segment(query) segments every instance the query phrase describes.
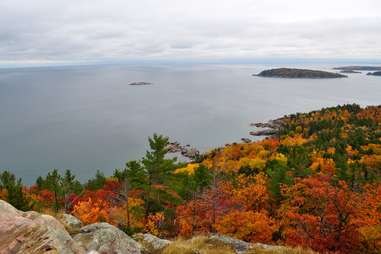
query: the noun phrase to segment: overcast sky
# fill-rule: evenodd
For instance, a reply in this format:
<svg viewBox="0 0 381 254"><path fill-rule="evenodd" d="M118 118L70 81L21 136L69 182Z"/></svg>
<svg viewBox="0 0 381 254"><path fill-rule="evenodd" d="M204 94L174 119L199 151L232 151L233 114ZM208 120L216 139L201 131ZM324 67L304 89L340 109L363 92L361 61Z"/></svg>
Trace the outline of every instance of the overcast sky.
<svg viewBox="0 0 381 254"><path fill-rule="evenodd" d="M93 61L117 61L147 59L219 59L240 58L247 59L270 58L340 58L363 59L381 59L381 0L218 0L37 0L0 0L0 64L80 62Z"/></svg>

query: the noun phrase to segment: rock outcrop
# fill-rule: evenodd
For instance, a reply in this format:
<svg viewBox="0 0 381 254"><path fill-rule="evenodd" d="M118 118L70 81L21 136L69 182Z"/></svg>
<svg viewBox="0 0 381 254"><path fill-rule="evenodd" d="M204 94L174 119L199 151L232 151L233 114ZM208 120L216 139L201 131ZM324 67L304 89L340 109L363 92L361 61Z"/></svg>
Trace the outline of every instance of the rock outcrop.
<svg viewBox="0 0 381 254"><path fill-rule="evenodd" d="M258 128L262 129L261 130L253 131L252 130L249 134L253 136L273 136L278 134L280 129L282 128L284 118L279 118L278 119L272 120L266 123L252 123L249 125Z"/></svg>
<svg viewBox="0 0 381 254"><path fill-rule="evenodd" d="M62 224L52 216L40 214L36 212L25 212L19 211L5 201L0 200L0 254L13 253L27 254L30 253L43 253L76 254L86 253L84 249L77 243L73 240Z"/></svg>
<svg viewBox="0 0 381 254"><path fill-rule="evenodd" d="M300 69L290 68L279 68L275 69L265 70L255 76L265 77L286 78L299 78L316 79L337 78L343 78L347 77L347 76L337 73L316 70Z"/></svg>
<svg viewBox="0 0 381 254"><path fill-rule="evenodd" d="M157 254L161 253L164 248L171 244L171 241L164 239L159 238L151 234L145 233L146 234L140 233L133 235L133 238L141 244L143 248L145 253L156 254Z"/></svg>
<svg viewBox="0 0 381 254"><path fill-rule="evenodd" d="M190 145L186 145L184 146L182 145L178 142L170 142L168 146L168 151L171 153L179 153L183 156L190 159L194 160L198 160L199 159L201 155L200 151L195 148L190 147Z"/></svg>
<svg viewBox="0 0 381 254"><path fill-rule="evenodd" d="M233 238L228 236L223 235L219 235L215 234L217 235L211 235L209 238L209 240L214 241L218 241L233 248L237 254L241 254L245 253L251 248L251 244L247 242Z"/></svg>
<svg viewBox="0 0 381 254"><path fill-rule="evenodd" d="M264 129L266 130L250 131L249 133L250 135L255 136L272 136L277 134L278 132L277 130L269 129Z"/></svg>
<svg viewBox="0 0 381 254"><path fill-rule="evenodd" d="M107 223L98 223L94 224L91 224L81 228L80 233L73 237L74 241L78 242L87 252L95 251L99 253L134 254L140 254L141 246L137 242L127 235L122 231L115 227Z"/></svg>
<svg viewBox="0 0 381 254"><path fill-rule="evenodd" d="M289 248L280 246L261 244L260 243L254 244L223 235L197 236L187 240L177 240L173 242L168 240L162 239L150 234L134 234L136 241L117 228L107 223L100 223L92 224L82 227L78 233L72 236L66 231L64 226L58 221L60 220L69 230L76 231L82 223L77 219L71 215L65 214L59 216L59 220L51 216L42 214L35 212L23 212L16 209L5 201L0 200L0 254L43 254L47 253L52 254L170 254L193 253L202 253L213 250L213 253L238 254L250 254L266 252L267 253L311 253L313 252L291 252Z"/></svg>
<svg viewBox="0 0 381 254"><path fill-rule="evenodd" d="M99 253L126 254L140 254L142 246L122 231L112 225L105 223L92 224L78 229L82 224L79 220L72 216L67 214L60 215L58 220L52 216L38 213L33 211L27 212L23 212L18 210L3 200L0 200L0 254L39 254L43 253L56 254L81 254L90 253L95 254ZM68 231L73 232L74 236L71 236Z"/></svg>
<svg viewBox="0 0 381 254"><path fill-rule="evenodd" d="M244 143L250 143L253 141L251 139L247 138L241 138L241 141Z"/></svg>
<svg viewBox="0 0 381 254"><path fill-rule="evenodd" d="M70 235L73 235L79 233L81 228L83 225L83 224L80 220L73 216L65 213L58 216L58 219L65 228Z"/></svg>

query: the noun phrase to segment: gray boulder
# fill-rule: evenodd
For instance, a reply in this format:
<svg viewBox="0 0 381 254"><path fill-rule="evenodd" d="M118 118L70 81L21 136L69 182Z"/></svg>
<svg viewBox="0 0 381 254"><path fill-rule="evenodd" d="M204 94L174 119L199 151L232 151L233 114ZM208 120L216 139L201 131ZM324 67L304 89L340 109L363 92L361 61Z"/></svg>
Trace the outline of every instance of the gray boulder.
<svg viewBox="0 0 381 254"><path fill-rule="evenodd" d="M22 254L37 253L81 254L86 251L78 245L71 237L62 225L52 216L40 214L36 212L23 212L18 210L3 200L0 200L0 254L11 253L18 253Z"/></svg>
<svg viewBox="0 0 381 254"><path fill-rule="evenodd" d="M83 223L77 218L69 214L68 214L65 213L58 216L58 219L68 232L71 235L79 233L81 228L83 225Z"/></svg>
<svg viewBox="0 0 381 254"><path fill-rule="evenodd" d="M133 237L136 240L143 246L144 252L149 253L155 254L157 253L161 253L163 249L167 247L171 242L171 241L164 239L159 238L151 234L145 233L146 234L140 233L133 235Z"/></svg>
<svg viewBox="0 0 381 254"><path fill-rule="evenodd" d="M264 251L280 253L284 253L288 252L287 247L282 246L272 245L260 243L251 243L247 242L227 236L223 235L214 234L209 237L209 240L213 241L218 241L223 243L233 248L237 254L244 254L251 250L250 254L251 253L261 252Z"/></svg>
<svg viewBox="0 0 381 254"><path fill-rule="evenodd" d="M122 231L115 227L107 223L97 223L82 227L79 234L75 235L73 239L81 245L85 249L89 252L93 252L113 254L141 254L141 245L131 238L126 234Z"/></svg>
<svg viewBox="0 0 381 254"><path fill-rule="evenodd" d="M214 241L222 242L222 243L232 247L236 252L237 253L241 254L242 253L246 253L250 248L251 250L251 244L247 242L230 237L229 236L214 234L209 237L209 240Z"/></svg>

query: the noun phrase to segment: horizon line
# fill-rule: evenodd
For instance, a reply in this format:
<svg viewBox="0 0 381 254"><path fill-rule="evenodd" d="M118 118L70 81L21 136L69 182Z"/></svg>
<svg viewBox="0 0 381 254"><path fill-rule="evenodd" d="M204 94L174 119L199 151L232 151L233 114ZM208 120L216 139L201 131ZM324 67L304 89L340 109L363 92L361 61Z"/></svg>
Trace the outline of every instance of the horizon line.
<svg viewBox="0 0 381 254"><path fill-rule="evenodd" d="M5 69L43 67L67 67L109 65L137 65L141 64L146 65L150 64L154 65L161 64L362 64L377 65L381 64L381 59L359 58L284 58L286 57L272 58L267 58L216 58L192 59L188 58L180 59L176 58L158 59L143 59L117 60L95 60L73 61L35 61L37 62L29 61L0 61L0 69Z"/></svg>

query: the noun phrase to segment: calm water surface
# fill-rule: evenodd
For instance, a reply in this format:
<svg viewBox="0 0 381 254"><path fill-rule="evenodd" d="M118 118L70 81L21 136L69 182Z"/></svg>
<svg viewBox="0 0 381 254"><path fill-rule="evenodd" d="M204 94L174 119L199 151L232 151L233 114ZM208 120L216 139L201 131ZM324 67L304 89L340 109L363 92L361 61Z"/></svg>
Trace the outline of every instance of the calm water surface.
<svg viewBox="0 0 381 254"><path fill-rule="evenodd" d="M81 180L91 177L98 168L111 175L113 169L123 167L125 160L140 159L146 150L147 138L155 132L169 136L174 140L205 150L223 144L238 141L243 137L249 137L250 122L265 121L291 113L308 111L324 107L347 103L357 103L363 105L372 105L381 104L381 78L362 74L352 74L346 79L322 80L294 80L252 77L251 74L270 66L246 65L184 65L180 66L106 66L6 69L0 70L0 169L10 169L27 183L32 183L38 175L44 175L50 168L72 169ZM153 82L153 86L128 86L129 82L142 81Z"/></svg>

